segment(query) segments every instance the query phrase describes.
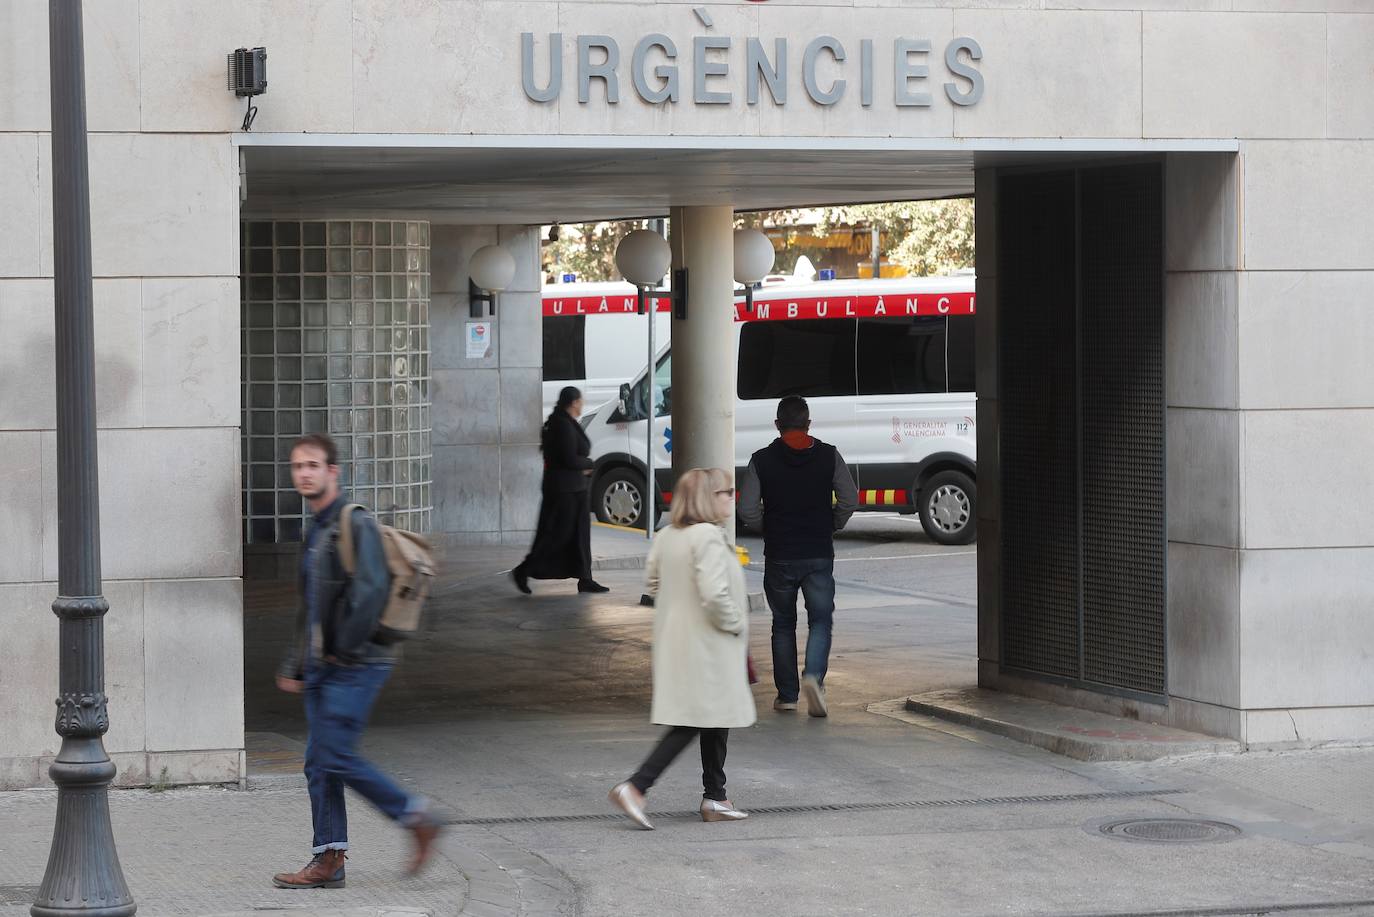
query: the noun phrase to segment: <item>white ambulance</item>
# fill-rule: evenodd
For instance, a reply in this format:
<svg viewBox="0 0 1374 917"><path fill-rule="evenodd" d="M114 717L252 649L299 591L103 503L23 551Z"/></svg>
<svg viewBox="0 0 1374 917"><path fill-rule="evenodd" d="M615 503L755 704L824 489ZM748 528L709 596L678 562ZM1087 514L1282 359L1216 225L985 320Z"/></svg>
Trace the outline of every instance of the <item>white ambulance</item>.
<svg viewBox="0 0 1374 917"><path fill-rule="evenodd" d="M636 314L635 288L629 282L617 282L548 284L543 287L543 415L547 416L563 387L573 384L583 392L584 402L590 408L617 397L621 385L647 366L647 314ZM671 321L666 307L656 313L656 341L660 347L668 344Z"/></svg>
<svg viewBox="0 0 1374 917"><path fill-rule="evenodd" d="M773 423L777 401L785 395L803 395L810 405L813 435L836 446L849 464L859 488L860 510L917 513L928 536L940 544L966 544L976 538L976 413L974 389L974 277L970 274L939 277L769 285L757 291L752 314L737 300L735 330L736 375L735 472L777 435ZM595 463L592 508L602 522L643 527L646 503L646 383L642 356L637 377L626 381L614 399L595 407L591 396L583 418ZM653 387L655 496L661 512L672 498L671 345L659 350ZM544 298L545 319L582 317L581 334L595 336L594 323L635 311L633 289L628 295ZM645 355L645 317L637 317L637 341L622 339L622 345ZM586 391L605 391L605 383L586 380ZM669 305L657 303L661 322Z"/></svg>

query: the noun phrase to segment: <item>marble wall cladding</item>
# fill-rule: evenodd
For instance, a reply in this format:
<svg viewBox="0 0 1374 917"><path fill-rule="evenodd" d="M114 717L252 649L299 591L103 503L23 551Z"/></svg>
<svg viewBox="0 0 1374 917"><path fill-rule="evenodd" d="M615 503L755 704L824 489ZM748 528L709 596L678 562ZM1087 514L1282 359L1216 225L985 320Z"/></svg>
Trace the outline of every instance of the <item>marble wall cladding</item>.
<svg viewBox="0 0 1374 917"><path fill-rule="evenodd" d="M109 698L110 728L105 741L107 752L142 752L146 747L146 716L145 695L147 688L145 654L145 590L150 584L137 580L106 581L102 588L110 607L104 619L106 657L106 693ZM220 644L214 643L214 653L228 655ZM49 625L56 631L56 620ZM57 588L49 586L55 597Z"/></svg>
<svg viewBox="0 0 1374 917"><path fill-rule="evenodd" d="M515 258L516 269L511 284L506 288L505 293L514 293L518 292L538 294L542 293L543 283L541 236L541 226L517 226L507 225L498 227L499 244Z"/></svg>
<svg viewBox="0 0 1374 917"><path fill-rule="evenodd" d="M243 747L243 628L244 624L242 582L238 579L183 580L146 583L144 607L145 622L144 653L147 686L146 707L147 750L151 752L202 749L231 749Z"/></svg>
<svg viewBox="0 0 1374 917"><path fill-rule="evenodd" d="M269 92L257 101L259 112L252 128L256 131L348 131L353 129L352 42L352 5L351 0L242 0L232 3L188 3L183 0L138 0L135 18L142 30L141 95L143 130L184 132L237 130L246 110L245 100L225 90L226 55L236 47L267 47Z"/></svg>
<svg viewBox="0 0 1374 917"><path fill-rule="evenodd" d="M1374 210L1374 141L1344 140L1252 140L1243 142L1244 219L1243 224L1244 267L1249 270L1374 270L1374 222L1366 216Z"/></svg>
<svg viewBox="0 0 1374 917"><path fill-rule="evenodd" d="M1165 175L1165 270L1170 271L1206 271L1237 270L1241 267L1240 240L1242 208L1241 179L1241 157L1225 153L1174 153L1166 156Z"/></svg>
<svg viewBox="0 0 1374 917"><path fill-rule="evenodd" d="M243 223L241 241L243 514L245 543L293 542L301 538L306 510L290 482L289 449L301 433L329 433L338 445L342 481L355 500L374 509L383 522L413 531L429 532L432 522L430 318L430 229L427 221L256 221Z"/></svg>
<svg viewBox="0 0 1374 917"><path fill-rule="evenodd" d="M362 132L515 133L551 134L560 132L557 105L535 105L524 98L520 76L520 32L526 28L547 32L558 30L560 4L549 2L488 2L477 0L354 0L352 45L354 61L353 83L355 130Z"/></svg>
<svg viewBox="0 0 1374 917"><path fill-rule="evenodd" d="M538 517L543 469L543 458L539 445L502 445L500 451L501 481L501 529L503 533L513 533L533 530Z"/></svg>
<svg viewBox="0 0 1374 917"><path fill-rule="evenodd" d="M431 261L432 293L452 294L464 297L462 305L467 306L466 297L468 293L469 265L472 256L479 248L500 243L498 227L482 225L433 225L431 231Z"/></svg>
<svg viewBox="0 0 1374 917"><path fill-rule="evenodd" d="M1328 66L1327 81L1329 96L1327 111L1327 137L1368 139L1374 137L1374 70L1369 65L1369 49L1374 46L1374 15L1332 15L1327 17ZM1366 2L1361 12L1367 13L1373 8Z"/></svg>
<svg viewBox="0 0 1374 917"><path fill-rule="evenodd" d="M142 311L141 371L144 420L148 426L234 426L240 422L240 314L237 281L233 278L152 278L142 281L141 301Z"/></svg>
<svg viewBox="0 0 1374 917"><path fill-rule="evenodd" d="M1171 541L1235 548L1240 546L1242 485L1241 462L1241 416L1237 411L1175 408L1166 411L1167 534Z"/></svg>
<svg viewBox="0 0 1374 917"><path fill-rule="evenodd" d="M103 429L98 434L102 572L107 580L148 578L237 577L241 572L241 546L233 520L238 514L239 489L238 436L234 427ZM57 483L55 472L42 474L44 521L42 528L44 579L58 578ZM44 469L57 468L56 432L41 432Z"/></svg>
<svg viewBox="0 0 1374 917"><path fill-rule="evenodd" d="M979 104L954 111L955 137L1139 137L1141 133L1141 18L1139 12L1034 10L1024 11L961 9L954 14L954 34L977 37L985 55L979 66L989 88Z"/></svg>
<svg viewBox="0 0 1374 917"><path fill-rule="evenodd" d="M543 364L543 332L542 295L535 292L511 292L502 294L500 301L498 346L500 363L503 369L520 368L534 370L538 374Z"/></svg>
<svg viewBox="0 0 1374 917"><path fill-rule="evenodd" d="M106 0L85 11L89 118L92 131L221 134L237 130L246 103L224 89L226 53L237 44L268 47L270 90L258 103L257 131L334 133L530 134L913 137L1370 137L1374 114L1369 98L1374 79L1360 63L1370 28L1368 0L801 0L710 6L712 27L703 26L686 0L643 3L524 0L248 0L230 4L186 3L179 0ZM47 26L42 3L16 2L0 8L0 32L7 40L0 61L0 133L48 130ZM788 105L746 101L745 41L752 37L789 40ZM635 89L632 72L636 42L655 32L669 36L676 46L679 103L645 101ZM940 55L951 36L972 36L982 45L987 94L978 106L954 107L942 89L949 76ZM591 102L578 101L577 35L608 35L619 43L618 105L601 104L607 89L594 79ZM928 76L913 87L932 96L930 106L897 106L893 37L929 39ZM806 42L825 33L838 38L847 60L821 63L821 87L845 78L846 90L838 105L819 105L807 97L800 70ZM557 101L532 102L521 88L521 33L536 34L536 83L547 80L549 33L562 33L562 91ZM731 94L725 104L694 104L693 36L729 37L731 48L707 56L731 65L706 88ZM860 103L860 42L873 41L872 102ZM646 68L669 62L655 49Z"/></svg>
<svg viewBox="0 0 1374 917"><path fill-rule="evenodd" d="M1324 97L1327 76L1326 17L1320 14L1152 12L1143 15L1143 135L1149 137L1323 137L1326 127L1326 107L1312 96Z"/></svg>
<svg viewBox="0 0 1374 917"><path fill-rule="evenodd" d="M1374 516L1363 510L1374 490L1374 464L1367 460L1374 451L1374 408L1346 409L1257 410L1242 412L1241 505L1244 547L1254 549L1300 549L1374 546ZM1300 499L1289 499L1291 494L1302 494Z"/></svg>
<svg viewBox="0 0 1374 917"><path fill-rule="evenodd" d="M1231 409L1237 407L1239 379L1238 310L1238 279L1244 275L1231 271L1210 272L1174 272L1165 275L1165 399L1170 407Z"/></svg>
<svg viewBox="0 0 1374 917"><path fill-rule="evenodd" d="M1252 409L1324 408L1374 408L1374 294L1374 271L1317 271L1301 272L1257 271L1240 274L1239 360L1240 366L1239 393L1241 408Z"/></svg>
<svg viewBox="0 0 1374 917"><path fill-rule="evenodd" d="M235 275L238 220L238 158L228 138L220 135L128 133L91 133L89 139L92 242L92 266L95 277L186 277ZM39 136L41 276L52 275L52 247L51 136Z"/></svg>
<svg viewBox="0 0 1374 917"><path fill-rule="evenodd" d="M541 369L507 368L502 371L502 383L500 389L501 440L503 444L539 444L544 419L542 409L542 373Z"/></svg>
<svg viewBox="0 0 1374 917"><path fill-rule="evenodd" d="M523 539L536 519L542 461L537 445L542 421L542 320L540 302L539 232L537 227L436 225L432 230L434 367L433 378L435 531L498 542L507 536ZM482 319L491 322L495 343L483 357L467 358L465 342L468 321L467 272L472 253L484 245L499 244L514 256L516 269L512 283L500 295L495 314Z"/></svg>
<svg viewBox="0 0 1374 917"><path fill-rule="evenodd" d="M0 133L0 212L4 213L11 228L7 233L4 245L0 245L0 277L37 277L41 272L41 253L45 239L40 216L43 188L40 181L40 140L38 135L19 133L8 134ZM8 94L0 92L0 100Z"/></svg>
<svg viewBox="0 0 1374 917"><path fill-rule="evenodd" d="M1169 692L1172 696L1231 707L1240 706L1241 622L1242 617L1239 550L1192 544L1170 543L1168 550L1169 569L1167 634L1169 645Z"/></svg>
<svg viewBox="0 0 1374 917"><path fill-rule="evenodd" d="M88 128L93 131L139 130L140 123L140 28L139 13L141 0L104 0L82 6ZM48 4L18 0L0 5L0 87L0 131L46 131L50 129ZM223 69L219 70L219 86L223 87Z"/></svg>
<svg viewBox="0 0 1374 917"><path fill-rule="evenodd" d="M50 606L56 597L56 584L28 583L0 584L0 626L6 636L0 648L0 758L51 755L56 753L61 740L54 730L53 705L58 692L58 626Z"/></svg>
<svg viewBox="0 0 1374 917"><path fill-rule="evenodd" d="M1374 617L1369 612L1374 600L1374 579L1369 574L1374 547L1242 551L1240 586L1243 602L1239 639L1243 648L1240 705L1245 708L1337 707L1347 705L1374 705L1374 667L1370 667L1368 648L1374 644Z"/></svg>
<svg viewBox="0 0 1374 917"><path fill-rule="evenodd" d="M505 379L502 370L435 370L433 381L433 440L436 445L472 445L499 442L502 422L501 397Z"/></svg>
<svg viewBox="0 0 1374 917"><path fill-rule="evenodd" d="M55 429L54 296L52 279L24 280L0 280L0 393L23 393L23 397L0 397L0 429ZM135 279L97 279L93 286L97 423L102 427L134 427L144 424L144 405L142 354L141 282Z"/></svg>
<svg viewBox="0 0 1374 917"><path fill-rule="evenodd" d="M42 533L44 522L42 500L42 480L45 470L42 462L41 433L37 431L0 432L0 507L4 508L5 524L0 527L0 582L33 582L42 578Z"/></svg>
<svg viewBox="0 0 1374 917"><path fill-rule="evenodd" d="M494 444L479 445L439 445L435 447L435 531L446 533L500 533L502 526L502 495L503 485L501 456L502 448Z"/></svg>

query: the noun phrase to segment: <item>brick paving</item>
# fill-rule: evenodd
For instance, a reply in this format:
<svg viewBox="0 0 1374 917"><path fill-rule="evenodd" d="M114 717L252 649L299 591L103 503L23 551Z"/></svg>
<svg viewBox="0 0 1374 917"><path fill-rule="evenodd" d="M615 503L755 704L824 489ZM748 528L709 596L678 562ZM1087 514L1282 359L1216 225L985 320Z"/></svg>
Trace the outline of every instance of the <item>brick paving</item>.
<svg viewBox="0 0 1374 917"><path fill-rule="evenodd" d="M300 868L309 859L310 827L308 799L302 789L241 791L221 788L185 788L162 792L127 790L111 792L111 813L123 871L143 915L203 915L288 908L326 909L330 914L346 908L413 909L429 915L462 914L469 895L469 883L462 865L470 854L447 840L432 863L416 878L405 876L402 869L409 851L409 837L355 797L349 800L351 850L345 890L279 890L270 884L273 873ZM42 879L56 806L55 790L0 794L0 887L36 885ZM28 917L27 904L0 904L0 917Z"/></svg>

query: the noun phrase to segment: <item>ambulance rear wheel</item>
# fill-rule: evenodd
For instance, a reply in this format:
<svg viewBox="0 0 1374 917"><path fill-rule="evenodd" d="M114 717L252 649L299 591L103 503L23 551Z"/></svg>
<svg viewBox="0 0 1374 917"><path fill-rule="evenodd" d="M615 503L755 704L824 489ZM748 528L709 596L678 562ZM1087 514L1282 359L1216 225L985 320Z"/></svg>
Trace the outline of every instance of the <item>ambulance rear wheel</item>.
<svg viewBox="0 0 1374 917"><path fill-rule="evenodd" d="M931 540L944 545L960 545L972 543L976 538L976 484L970 476L959 470L944 470L933 475L920 487L917 502L917 510L923 529Z"/></svg>
<svg viewBox="0 0 1374 917"><path fill-rule="evenodd" d="M592 500L593 510L598 520L604 523L626 527L643 528L645 513L645 478L634 469L621 467L612 469L599 476L593 487Z"/></svg>

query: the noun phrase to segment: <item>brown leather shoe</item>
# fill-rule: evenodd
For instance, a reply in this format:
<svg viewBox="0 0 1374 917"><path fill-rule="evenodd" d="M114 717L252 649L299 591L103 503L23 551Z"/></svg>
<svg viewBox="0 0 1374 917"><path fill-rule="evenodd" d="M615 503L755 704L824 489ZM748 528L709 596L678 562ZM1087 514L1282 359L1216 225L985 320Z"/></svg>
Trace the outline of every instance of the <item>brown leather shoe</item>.
<svg viewBox="0 0 1374 917"><path fill-rule="evenodd" d="M314 856L310 862L300 872L276 874L273 878L273 883L276 887L288 889L343 888L345 884L345 852L340 850L328 850Z"/></svg>
<svg viewBox="0 0 1374 917"><path fill-rule="evenodd" d="M434 843L441 832L442 828L441 823L428 814L422 814L415 823L408 826L415 841L415 848L406 871L411 875L418 873L431 856Z"/></svg>

